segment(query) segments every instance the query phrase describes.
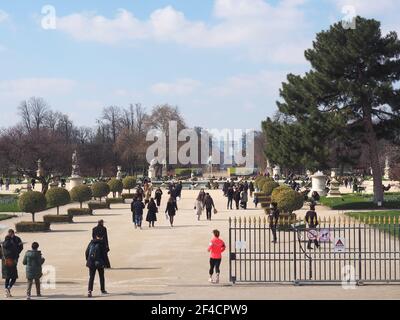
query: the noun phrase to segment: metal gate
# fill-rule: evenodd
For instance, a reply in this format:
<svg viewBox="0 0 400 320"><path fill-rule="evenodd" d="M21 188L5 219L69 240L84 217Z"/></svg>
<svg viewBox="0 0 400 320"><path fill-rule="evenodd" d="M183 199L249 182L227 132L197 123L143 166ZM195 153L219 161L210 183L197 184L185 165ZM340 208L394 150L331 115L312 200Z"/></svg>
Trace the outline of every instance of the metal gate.
<svg viewBox="0 0 400 320"><path fill-rule="evenodd" d="M400 282L400 227L399 222L389 218L372 219L362 222L347 218L331 219L320 221L318 227L313 229L306 228L304 221L293 224L283 220L277 228L277 242L273 244L273 227L268 224L266 218L235 218L229 220L230 228L229 237L230 259L230 281L234 283L292 283L296 284L311 283L337 283L352 282L359 284L372 282L387 283ZM314 240L318 241L319 249Z"/></svg>

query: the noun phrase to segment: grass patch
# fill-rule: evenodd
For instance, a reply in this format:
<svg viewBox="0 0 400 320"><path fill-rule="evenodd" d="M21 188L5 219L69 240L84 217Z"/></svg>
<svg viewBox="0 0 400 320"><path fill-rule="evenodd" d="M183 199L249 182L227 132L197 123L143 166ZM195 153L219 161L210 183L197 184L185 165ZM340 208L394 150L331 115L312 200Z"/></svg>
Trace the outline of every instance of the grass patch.
<svg viewBox="0 0 400 320"><path fill-rule="evenodd" d="M348 216L354 218L365 224L371 225L377 229L388 233L396 236L400 236L400 210L391 210L387 211L383 211L361 212L350 212L345 214Z"/></svg>
<svg viewBox="0 0 400 320"><path fill-rule="evenodd" d="M0 221L6 220L16 217L15 215L4 214L0 214Z"/></svg>
<svg viewBox="0 0 400 320"><path fill-rule="evenodd" d="M21 211L18 205L18 201L17 196L11 195L0 195L0 212L21 212Z"/></svg>
<svg viewBox="0 0 400 320"><path fill-rule="evenodd" d="M345 194L341 197L335 198L321 197L320 201L322 205L326 206L332 209L339 210L358 210L381 209L400 209L400 193L386 193L385 196L385 200L382 207L378 207L373 201L373 195L367 194L362 195L360 194Z"/></svg>

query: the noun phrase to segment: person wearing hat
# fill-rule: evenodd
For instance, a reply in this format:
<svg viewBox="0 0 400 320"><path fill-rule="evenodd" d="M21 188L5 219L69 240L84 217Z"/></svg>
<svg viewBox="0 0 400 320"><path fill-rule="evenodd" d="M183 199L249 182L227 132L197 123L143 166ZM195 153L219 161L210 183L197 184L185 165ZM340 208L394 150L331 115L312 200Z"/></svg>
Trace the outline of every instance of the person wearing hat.
<svg viewBox="0 0 400 320"><path fill-rule="evenodd" d="M97 238L101 238L104 243L104 246L103 246L105 250L104 254L105 258L105 268L107 269L111 268L110 259L109 261L108 253L110 250L109 246L107 229L104 225L104 220L99 220L97 226L92 229L92 239L94 240Z"/></svg>

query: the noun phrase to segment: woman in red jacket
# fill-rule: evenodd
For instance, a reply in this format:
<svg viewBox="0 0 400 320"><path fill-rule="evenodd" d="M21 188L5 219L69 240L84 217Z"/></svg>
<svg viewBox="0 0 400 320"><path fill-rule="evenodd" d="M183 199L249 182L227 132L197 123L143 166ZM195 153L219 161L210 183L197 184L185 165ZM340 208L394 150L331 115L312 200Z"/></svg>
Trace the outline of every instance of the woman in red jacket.
<svg viewBox="0 0 400 320"><path fill-rule="evenodd" d="M221 262L222 258L222 253L225 251L226 247L224 241L219 238L220 237L220 233L218 230L214 230L213 233L214 237L211 241L209 245L208 250L210 253L210 272L209 270L210 277L209 282L214 283L219 283L220 267ZM216 272L216 277L215 281L213 280L214 268Z"/></svg>

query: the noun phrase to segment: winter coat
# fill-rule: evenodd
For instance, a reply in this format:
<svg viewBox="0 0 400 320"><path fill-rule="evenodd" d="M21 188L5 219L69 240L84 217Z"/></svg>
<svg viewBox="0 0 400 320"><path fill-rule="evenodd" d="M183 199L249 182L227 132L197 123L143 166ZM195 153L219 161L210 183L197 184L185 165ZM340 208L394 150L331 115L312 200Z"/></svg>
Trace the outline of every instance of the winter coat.
<svg viewBox="0 0 400 320"><path fill-rule="evenodd" d="M211 196L206 196L204 202L206 209L210 209L214 207L214 202Z"/></svg>
<svg viewBox="0 0 400 320"><path fill-rule="evenodd" d="M96 239L96 236L103 239L106 247L107 251L109 251L109 246L108 237L107 228L101 225L98 225L92 229L92 239Z"/></svg>
<svg viewBox="0 0 400 320"><path fill-rule="evenodd" d="M134 201L131 205L131 211L136 215L143 215L143 210L145 207L144 203L140 201Z"/></svg>
<svg viewBox="0 0 400 320"><path fill-rule="evenodd" d="M241 200L243 203L247 203L248 201L248 196L247 192L243 191L241 194Z"/></svg>
<svg viewBox="0 0 400 320"><path fill-rule="evenodd" d="M170 200L167 204L166 208L165 213L168 213L169 216L175 216L178 209L176 201L170 202Z"/></svg>
<svg viewBox="0 0 400 320"><path fill-rule="evenodd" d="M196 214L199 216L201 216L203 211L203 202L199 200L196 200L195 205Z"/></svg>
<svg viewBox="0 0 400 320"><path fill-rule="evenodd" d="M107 260L105 252L105 245L103 240L97 240L97 239L91 241L88 246L85 253L86 261L86 266L91 269L102 269L106 267L106 262Z"/></svg>
<svg viewBox="0 0 400 320"><path fill-rule="evenodd" d="M18 248L12 240L8 237L5 238L7 239L3 242L0 254L2 263L2 278L5 279L16 279L18 278L18 274L17 265L19 253L18 252Z"/></svg>
<svg viewBox="0 0 400 320"><path fill-rule="evenodd" d="M158 209L155 203L156 202L150 202L147 207L148 208L148 212L146 217L146 221L149 222L157 221L157 217L156 215L158 211Z"/></svg>
<svg viewBox="0 0 400 320"><path fill-rule="evenodd" d="M42 266L45 260L42 256L41 251L35 250L30 250L26 252L26 253L23 260L23 265L26 265L26 278L29 280L38 279L42 277Z"/></svg>
<svg viewBox="0 0 400 320"><path fill-rule="evenodd" d="M163 193L161 189L157 189L155 193L155 199L161 200L162 196Z"/></svg>

